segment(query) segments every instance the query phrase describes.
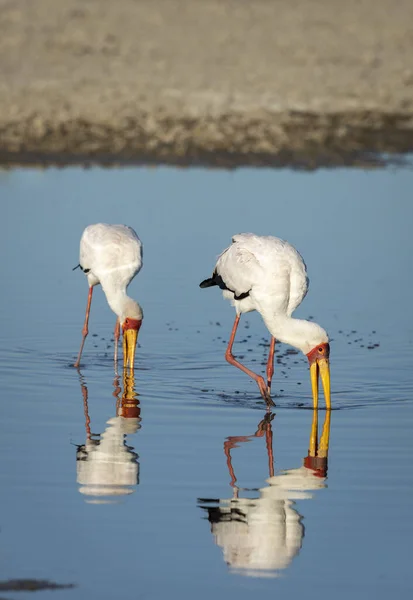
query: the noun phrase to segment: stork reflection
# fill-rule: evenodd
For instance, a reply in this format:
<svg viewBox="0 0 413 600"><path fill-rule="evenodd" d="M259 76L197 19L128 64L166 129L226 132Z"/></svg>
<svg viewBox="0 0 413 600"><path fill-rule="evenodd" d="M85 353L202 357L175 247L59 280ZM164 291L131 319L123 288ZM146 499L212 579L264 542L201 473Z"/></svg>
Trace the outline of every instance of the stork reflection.
<svg viewBox="0 0 413 600"><path fill-rule="evenodd" d="M304 528L302 518L295 505L295 501L312 498L310 491L324 488L326 484L331 411L326 411L320 442L318 444L318 411L314 409L313 413L308 455L304 458L302 467L283 471L274 476L273 440L272 425L273 414L268 413L258 425L257 431L253 435L228 437L224 444L224 450L231 479L230 484L233 489L232 498L216 500L198 499L199 506L206 511L215 543L222 549L225 561L233 572L256 577L276 576L279 571L287 568L300 550L304 536ZM260 492L256 498L241 498L241 492L252 491L238 486L232 462L231 451L241 443L257 437L265 438L267 452L269 477L266 481L267 485L254 492Z"/></svg>
<svg viewBox="0 0 413 600"><path fill-rule="evenodd" d="M123 371L123 394L120 384L119 376L115 376L113 395L116 399L115 412L116 416L110 418L107 422L107 426L103 434L95 434L91 432L88 399L88 390L83 376L80 377L85 419L86 439L85 444L78 446L76 455L77 475L77 481L80 486L79 493L86 495L86 501L90 503L112 503L126 495L133 494L135 486L139 484L139 469L138 456L133 447L126 444L126 436L136 433L141 426L140 407L134 385L134 377L133 372Z"/></svg>

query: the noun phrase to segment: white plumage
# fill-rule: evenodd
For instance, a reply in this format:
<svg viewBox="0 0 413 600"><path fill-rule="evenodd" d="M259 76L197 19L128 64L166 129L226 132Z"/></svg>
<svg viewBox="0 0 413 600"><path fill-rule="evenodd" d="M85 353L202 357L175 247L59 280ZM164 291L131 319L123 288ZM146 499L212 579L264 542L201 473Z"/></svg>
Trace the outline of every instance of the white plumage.
<svg viewBox="0 0 413 600"><path fill-rule="evenodd" d="M111 225L101 223L87 226L82 235L80 245L80 263L83 269L89 269L94 272L88 274L89 285L94 285L107 276L115 274L118 281L126 286L139 271L142 265L142 244L137 234L132 228L125 225Z"/></svg>
<svg viewBox="0 0 413 600"><path fill-rule="evenodd" d="M139 304L127 295L126 291L129 284L142 267L142 244L136 232L130 227L123 225L111 225L99 223L87 227L83 232L80 243L80 267L87 276L90 289L81 349L75 367L79 364L85 338L88 333L88 320L93 287L100 283L105 294L109 305L118 318L115 330L116 349L119 336L119 327L126 331L139 329L143 316L142 310Z"/></svg>
<svg viewBox="0 0 413 600"><path fill-rule="evenodd" d="M126 295L126 288L142 267L142 244L136 232L130 227L123 225L109 225L101 223L86 227L83 233L80 244L80 264L83 271L87 273L89 287L100 283L105 294L109 305L119 318L121 326L126 317L141 318L141 310L138 304ZM127 314L128 309L135 314Z"/></svg>
<svg viewBox="0 0 413 600"><path fill-rule="evenodd" d="M223 551L225 561L231 569L240 574L262 577L276 575L276 571L288 568L292 560L300 551L304 535L304 528L301 522L302 518L295 506L295 501L313 498L309 491L325 487L324 481L315 475L310 469L302 468L289 470L280 475L270 477L267 481L268 485L259 489L259 497L243 498L219 499L219 521L216 515L211 527L215 542Z"/></svg>
<svg viewBox="0 0 413 600"><path fill-rule="evenodd" d="M295 500L312 499L311 491L325 488L325 478L320 478L313 470L303 467L285 471L281 474L269 478L266 485L259 489L259 497L220 499L218 509L211 526L211 531L218 546L222 548L225 561L230 568L240 574L262 577L276 575L276 571L288 568L292 560L300 551L304 536L304 529L301 516L296 507Z"/></svg>
<svg viewBox="0 0 413 600"><path fill-rule="evenodd" d="M249 233L233 235L232 245L222 252L217 261L215 271L221 276L228 288L236 293L224 290L224 297L230 299L238 314L256 310L260 312L290 316L306 295L308 288L308 279L306 271L306 266L301 256L291 244L278 238L270 236L259 236ZM238 300L234 298L248 292L250 294L244 299Z"/></svg>
<svg viewBox="0 0 413 600"><path fill-rule="evenodd" d="M271 236L260 236L250 233L241 233L233 236L231 245L219 255L212 277L202 282L199 287L219 286L223 291L224 297L230 300L237 314L226 355L227 360L254 378L258 383L261 393L269 405L273 404L270 398L270 389L273 369L274 344L276 339L294 346L306 354L317 372L320 367L323 383L330 385L327 373L329 352L328 337L324 329L313 322L292 318L292 314L302 301L308 290L308 280L306 266L302 257L292 245L285 241ZM240 315L256 309L261 315L272 337L267 368L267 386L261 376L255 374L235 360L232 354L232 347ZM329 406L329 389L325 388L326 401Z"/></svg>
<svg viewBox="0 0 413 600"><path fill-rule="evenodd" d="M139 465L136 458L136 454L125 442L126 433L131 433L130 428L131 424L123 416L116 416L107 421L107 427L98 440L87 438L86 443L78 449L76 460L77 464L77 482L81 485L79 492L89 497L106 497L106 503L115 497L127 495L134 492L134 487L139 483Z"/></svg>

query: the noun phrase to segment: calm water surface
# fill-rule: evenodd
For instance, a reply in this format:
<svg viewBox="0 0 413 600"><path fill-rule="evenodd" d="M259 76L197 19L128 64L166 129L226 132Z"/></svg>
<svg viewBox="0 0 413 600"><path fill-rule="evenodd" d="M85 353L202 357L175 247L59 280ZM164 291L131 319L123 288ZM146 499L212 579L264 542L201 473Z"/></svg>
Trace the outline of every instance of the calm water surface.
<svg viewBox="0 0 413 600"><path fill-rule="evenodd" d="M0 425L1 579L32 578L77 584L75 589L37 593L36 598L211 598L251 598L264 593L283 598L410 598L413 591L411 563L413 468L413 365L412 272L413 172L406 170L368 172L343 170L303 173L246 169L234 172L165 169L16 170L0 174L1 224L0 371L3 395ZM273 389L277 406L273 420L267 416L255 384L222 358L234 315L217 289L199 290L198 283L210 274L217 254L241 231L278 235L291 241L306 258L311 282L309 293L296 315L313 318L328 330L332 340L332 415L313 414L308 369L304 358L279 348ZM93 297L90 329L80 373L71 368L79 346L88 286L82 272L70 270L78 263L78 242L84 226L97 221L132 224L144 242L144 267L129 289L145 310L134 378L116 377L112 366L114 318L99 288ZM252 369L263 370L269 336L257 314L243 316L235 350Z"/></svg>

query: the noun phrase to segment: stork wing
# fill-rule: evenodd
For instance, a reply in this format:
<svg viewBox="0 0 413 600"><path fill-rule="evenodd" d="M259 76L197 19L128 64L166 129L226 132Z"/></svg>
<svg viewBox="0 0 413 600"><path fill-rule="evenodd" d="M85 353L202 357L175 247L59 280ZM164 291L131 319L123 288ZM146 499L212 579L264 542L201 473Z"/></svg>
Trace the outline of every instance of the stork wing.
<svg viewBox="0 0 413 600"><path fill-rule="evenodd" d="M252 287L259 282L263 275L262 268L254 253L247 248L243 244L236 241L237 236L233 236L234 243L223 252L218 258L215 269L215 273L221 278L227 289L234 292L235 296L244 296L249 293Z"/></svg>

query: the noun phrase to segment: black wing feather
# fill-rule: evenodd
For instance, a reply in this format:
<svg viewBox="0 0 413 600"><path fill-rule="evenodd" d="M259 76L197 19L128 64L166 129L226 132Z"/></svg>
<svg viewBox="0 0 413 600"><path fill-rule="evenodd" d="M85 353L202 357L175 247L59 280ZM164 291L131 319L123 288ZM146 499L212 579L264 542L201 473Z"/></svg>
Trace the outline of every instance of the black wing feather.
<svg viewBox="0 0 413 600"><path fill-rule="evenodd" d="M221 276L215 271L214 272L211 278L206 279L200 283L200 288L205 288L214 286L218 286L221 290L225 290L229 291L234 294L235 300L241 300L249 296L249 291L241 294L237 296L234 291L228 288Z"/></svg>

